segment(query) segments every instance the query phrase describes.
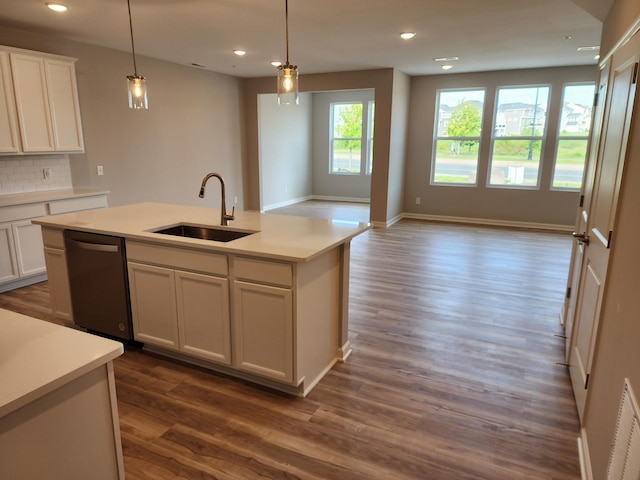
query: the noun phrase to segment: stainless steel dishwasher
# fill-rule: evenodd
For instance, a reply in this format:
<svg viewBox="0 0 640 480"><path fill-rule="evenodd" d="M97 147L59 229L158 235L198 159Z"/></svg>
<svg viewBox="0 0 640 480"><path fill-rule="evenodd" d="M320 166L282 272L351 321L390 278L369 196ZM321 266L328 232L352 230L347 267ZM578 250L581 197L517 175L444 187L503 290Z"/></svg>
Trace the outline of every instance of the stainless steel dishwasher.
<svg viewBox="0 0 640 480"><path fill-rule="evenodd" d="M74 322L88 330L126 340L132 340L133 336L124 239L120 237L69 230L65 230L64 234Z"/></svg>

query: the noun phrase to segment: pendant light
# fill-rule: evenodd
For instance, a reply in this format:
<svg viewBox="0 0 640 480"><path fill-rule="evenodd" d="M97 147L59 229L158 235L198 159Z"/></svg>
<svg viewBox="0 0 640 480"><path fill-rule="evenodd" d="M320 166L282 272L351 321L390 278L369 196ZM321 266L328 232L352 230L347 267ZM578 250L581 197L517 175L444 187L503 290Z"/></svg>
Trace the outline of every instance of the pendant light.
<svg viewBox="0 0 640 480"><path fill-rule="evenodd" d="M286 64L278 66L277 91L278 105L299 105L298 86L298 67L289 63L288 14L288 0L285 0L286 53Z"/></svg>
<svg viewBox="0 0 640 480"><path fill-rule="evenodd" d="M146 77L138 75L136 62L133 32L130 3L130 0L127 0L130 29L134 71L134 75L127 76L128 92L128 98L129 108L134 109L148 109L148 104L146 82Z"/></svg>

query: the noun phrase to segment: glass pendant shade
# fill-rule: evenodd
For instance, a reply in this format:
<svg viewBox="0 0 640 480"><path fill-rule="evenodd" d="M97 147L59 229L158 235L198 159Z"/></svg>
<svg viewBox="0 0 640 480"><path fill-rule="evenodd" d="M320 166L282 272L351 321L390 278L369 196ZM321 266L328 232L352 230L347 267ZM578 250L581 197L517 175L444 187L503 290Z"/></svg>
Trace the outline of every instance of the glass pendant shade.
<svg viewBox="0 0 640 480"><path fill-rule="evenodd" d="M127 76L128 92L128 98L129 108L136 109L148 109L148 105L146 81L145 77L137 75Z"/></svg>
<svg viewBox="0 0 640 480"><path fill-rule="evenodd" d="M278 67L277 88L278 105L299 105L298 84L298 71L297 66L290 65L287 61L287 63Z"/></svg>

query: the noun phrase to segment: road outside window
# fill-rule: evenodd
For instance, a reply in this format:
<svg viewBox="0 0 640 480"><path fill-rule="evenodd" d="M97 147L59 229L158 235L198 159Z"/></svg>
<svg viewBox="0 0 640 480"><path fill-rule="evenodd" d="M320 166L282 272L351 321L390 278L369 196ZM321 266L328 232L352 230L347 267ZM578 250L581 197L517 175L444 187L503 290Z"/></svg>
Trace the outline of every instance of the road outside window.
<svg viewBox="0 0 640 480"><path fill-rule="evenodd" d="M475 90L444 90L438 91L434 146L431 179L431 184L475 185L477 176L479 150L485 92L483 88Z"/></svg>

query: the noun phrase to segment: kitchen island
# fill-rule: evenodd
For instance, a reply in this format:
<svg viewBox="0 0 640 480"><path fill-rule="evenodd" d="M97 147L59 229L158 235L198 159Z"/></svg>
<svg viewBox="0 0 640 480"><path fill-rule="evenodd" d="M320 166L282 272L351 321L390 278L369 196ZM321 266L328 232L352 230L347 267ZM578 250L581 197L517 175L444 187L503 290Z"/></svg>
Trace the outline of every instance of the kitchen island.
<svg viewBox="0 0 640 480"><path fill-rule="evenodd" d="M33 479L54 478L77 479L124 479L122 452L112 361L124 352L121 343L0 309L0 434L0 479Z"/></svg>
<svg viewBox="0 0 640 480"><path fill-rule="evenodd" d="M245 212L238 212L228 226L220 226L220 211L216 209L160 203L145 203L35 219L34 223L41 225L49 278L55 280L53 305L68 305L67 295L63 231L67 229L123 237L125 242L134 337L149 350L297 395L306 395L338 360L345 360L351 351L348 338L349 259L351 239L369 228L367 224L361 223ZM162 234L156 231L183 224L249 233L241 238L229 241L216 241Z"/></svg>

